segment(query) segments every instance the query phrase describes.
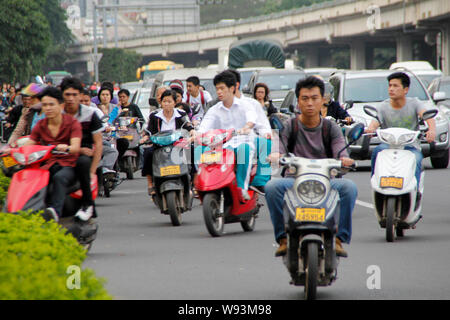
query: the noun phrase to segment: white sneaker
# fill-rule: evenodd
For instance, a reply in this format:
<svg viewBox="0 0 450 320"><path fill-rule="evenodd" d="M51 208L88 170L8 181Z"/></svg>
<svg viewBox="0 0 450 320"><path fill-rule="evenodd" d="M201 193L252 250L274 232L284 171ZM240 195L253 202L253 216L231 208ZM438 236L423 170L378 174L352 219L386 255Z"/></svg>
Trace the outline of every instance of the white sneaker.
<svg viewBox="0 0 450 320"><path fill-rule="evenodd" d="M75 216L79 218L80 220L85 221L89 220L92 217L94 210L93 204L89 206L80 208L76 214Z"/></svg>
<svg viewBox="0 0 450 320"><path fill-rule="evenodd" d="M46 222L47 221L53 220L57 222L59 221L59 217L54 208L50 207L49 207L45 209L42 215L42 216Z"/></svg>
<svg viewBox="0 0 450 320"><path fill-rule="evenodd" d="M112 173L115 174L116 172L116 171L103 167L102 169L102 173L104 174L108 173Z"/></svg>

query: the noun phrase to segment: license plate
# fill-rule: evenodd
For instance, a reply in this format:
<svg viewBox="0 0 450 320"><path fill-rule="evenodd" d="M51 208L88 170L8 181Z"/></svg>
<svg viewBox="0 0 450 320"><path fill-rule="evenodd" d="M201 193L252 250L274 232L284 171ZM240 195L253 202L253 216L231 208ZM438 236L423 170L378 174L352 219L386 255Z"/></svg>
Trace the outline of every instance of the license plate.
<svg viewBox="0 0 450 320"><path fill-rule="evenodd" d="M222 159L222 153L220 152L218 153L205 153L201 155L200 163L209 163L220 162Z"/></svg>
<svg viewBox="0 0 450 320"><path fill-rule="evenodd" d="M133 140L134 136L133 138L133 135L127 135L120 137L128 140Z"/></svg>
<svg viewBox="0 0 450 320"><path fill-rule="evenodd" d="M303 221L322 222L325 220L325 208L297 208L296 211L296 221L305 222Z"/></svg>
<svg viewBox="0 0 450 320"><path fill-rule="evenodd" d="M173 175L180 174L180 167L179 165L177 166L172 166L162 167L160 168L160 172L161 176Z"/></svg>
<svg viewBox="0 0 450 320"><path fill-rule="evenodd" d="M6 168L12 167L13 166L17 164L17 162L10 156L6 156L2 158L3 163Z"/></svg>
<svg viewBox="0 0 450 320"><path fill-rule="evenodd" d="M381 177L380 182L380 187L383 188L391 188L402 189L403 187L403 178L393 177Z"/></svg>

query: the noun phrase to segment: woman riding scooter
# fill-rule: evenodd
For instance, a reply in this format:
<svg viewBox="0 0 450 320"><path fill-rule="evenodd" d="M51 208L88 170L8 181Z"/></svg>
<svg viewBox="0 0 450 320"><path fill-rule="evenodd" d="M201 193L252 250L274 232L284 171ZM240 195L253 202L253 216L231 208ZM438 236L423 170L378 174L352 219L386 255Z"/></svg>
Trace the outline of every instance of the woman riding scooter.
<svg viewBox="0 0 450 320"><path fill-rule="evenodd" d="M193 127L190 122L187 122L187 116L184 111L175 108L176 100L176 93L172 90L166 90L161 96L161 102L162 110L151 114L149 120L147 129L152 135L162 131L182 129L182 127L188 131L192 136L195 132ZM153 186L152 171L152 164L154 147L152 146L146 148L144 154L144 162L142 170L142 176L147 176L148 188L148 195L153 196L156 192ZM145 142L149 139L149 135L145 135L140 141L141 144Z"/></svg>

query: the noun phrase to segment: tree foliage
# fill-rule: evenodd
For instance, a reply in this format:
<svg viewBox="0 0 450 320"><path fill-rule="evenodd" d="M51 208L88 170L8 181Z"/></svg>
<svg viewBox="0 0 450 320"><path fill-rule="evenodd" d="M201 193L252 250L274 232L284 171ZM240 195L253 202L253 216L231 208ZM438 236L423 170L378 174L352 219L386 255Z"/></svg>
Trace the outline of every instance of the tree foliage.
<svg viewBox="0 0 450 320"><path fill-rule="evenodd" d="M54 53L60 53L65 50L65 45L71 41L72 35L65 22L66 18L65 12L61 7L58 0L36 0L32 1L14 0L2 0L2 13L0 16L0 45L0 80L15 81L26 81L34 74L42 74L43 66L46 64L55 62ZM48 56L53 52L53 56Z"/></svg>
<svg viewBox="0 0 450 320"><path fill-rule="evenodd" d="M101 82L106 81L115 81L120 83L123 82L135 81L136 77L136 69L140 66L142 59L141 55L133 51L121 49L113 48L103 48L98 50L103 54L101 61L100 59L99 68L99 77Z"/></svg>

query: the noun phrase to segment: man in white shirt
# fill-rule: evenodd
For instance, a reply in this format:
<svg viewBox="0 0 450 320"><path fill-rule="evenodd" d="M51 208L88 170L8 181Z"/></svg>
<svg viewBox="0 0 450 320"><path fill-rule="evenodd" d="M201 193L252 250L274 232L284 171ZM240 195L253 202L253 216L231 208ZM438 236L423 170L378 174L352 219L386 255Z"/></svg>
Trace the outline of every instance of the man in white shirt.
<svg viewBox="0 0 450 320"><path fill-rule="evenodd" d="M232 149L235 153L237 161L236 170L236 175L237 185L242 191L242 200L251 200L247 190L248 190L254 146L253 142L252 129L256 121L256 115L253 109L249 108L246 102L235 97L236 83L235 75L229 71L224 71L214 77L214 82L220 102L209 109L200 125L198 132L203 133L215 129L236 129L239 135L232 138L224 145L225 148ZM199 159L205 148L200 146L195 149L195 159Z"/></svg>
<svg viewBox="0 0 450 320"><path fill-rule="evenodd" d="M183 97L183 101L189 105L190 105L193 113L192 120L194 125L201 121L204 115L206 108L206 104L213 100L209 92L205 90L200 90L200 79L196 76L192 76L186 79L186 87L187 91Z"/></svg>
<svg viewBox="0 0 450 320"><path fill-rule="evenodd" d="M254 137L254 143L256 148L257 160L257 169L256 174L251 183L250 189L254 190L261 193L264 193L264 187L271 177L271 166L270 162L266 160L271 151L271 140L272 130L264 109L258 101L244 95L240 91L240 84L241 78L239 72L230 69L229 71L235 75L237 82L235 96L246 102L249 108L253 108L256 115L256 122L254 128L256 134Z"/></svg>

